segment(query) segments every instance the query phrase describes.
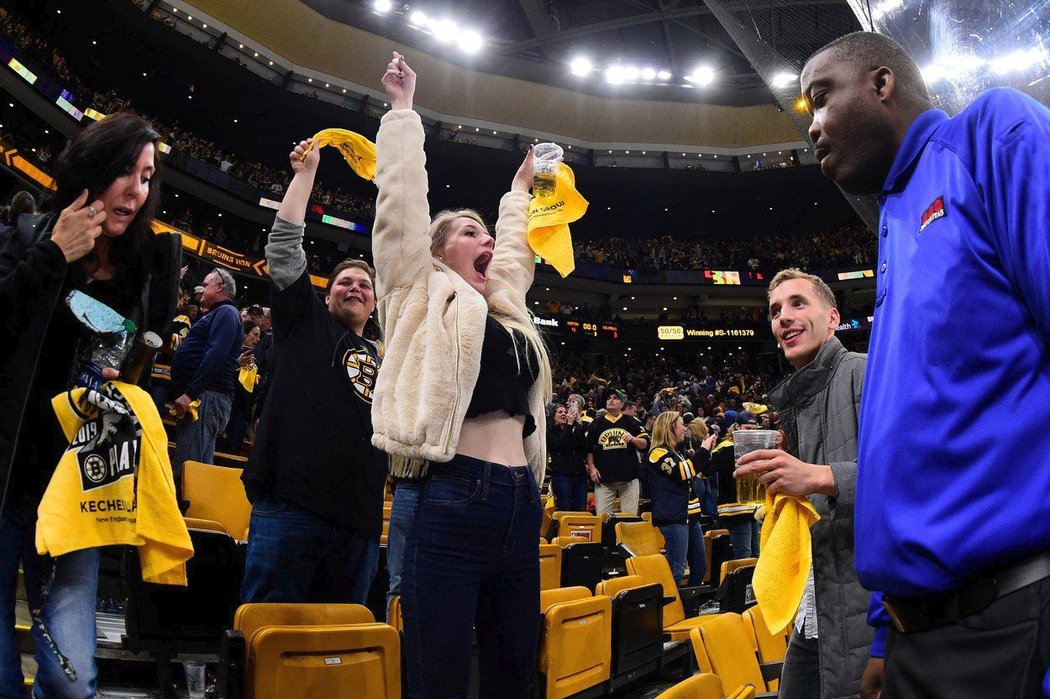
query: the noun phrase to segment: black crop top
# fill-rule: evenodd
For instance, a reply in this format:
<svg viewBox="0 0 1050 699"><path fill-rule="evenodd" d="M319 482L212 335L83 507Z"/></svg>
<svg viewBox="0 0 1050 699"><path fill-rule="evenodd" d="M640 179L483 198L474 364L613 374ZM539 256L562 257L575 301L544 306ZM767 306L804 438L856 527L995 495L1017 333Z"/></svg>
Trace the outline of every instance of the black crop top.
<svg viewBox="0 0 1050 699"><path fill-rule="evenodd" d="M479 375L466 414L467 418L477 417L485 413L503 410L512 416L525 415L523 437L527 437L536 430L535 418L529 413L528 392L537 377L537 361L534 351L527 350L525 339L520 333L516 333L516 343L512 341L510 332L489 315L486 320Z"/></svg>

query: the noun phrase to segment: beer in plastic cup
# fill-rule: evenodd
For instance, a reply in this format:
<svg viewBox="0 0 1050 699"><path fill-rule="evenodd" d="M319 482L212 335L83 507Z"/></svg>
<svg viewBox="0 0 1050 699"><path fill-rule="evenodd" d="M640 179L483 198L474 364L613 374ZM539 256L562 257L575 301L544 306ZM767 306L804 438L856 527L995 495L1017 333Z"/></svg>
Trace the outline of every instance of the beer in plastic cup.
<svg viewBox="0 0 1050 699"><path fill-rule="evenodd" d="M541 143L534 146L533 151L533 165L534 169L533 184L533 194L537 197L544 197L553 196L554 192L558 167L563 160L564 152L562 148L554 143Z"/></svg>
<svg viewBox="0 0 1050 699"><path fill-rule="evenodd" d="M771 430L744 430L738 429L733 432L734 450L734 457L738 462L745 454L759 450L774 449L776 444L777 431ZM765 486L757 481L756 476L748 476L736 479L737 501L743 503L761 503L765 501L766 490Z"/></svg>

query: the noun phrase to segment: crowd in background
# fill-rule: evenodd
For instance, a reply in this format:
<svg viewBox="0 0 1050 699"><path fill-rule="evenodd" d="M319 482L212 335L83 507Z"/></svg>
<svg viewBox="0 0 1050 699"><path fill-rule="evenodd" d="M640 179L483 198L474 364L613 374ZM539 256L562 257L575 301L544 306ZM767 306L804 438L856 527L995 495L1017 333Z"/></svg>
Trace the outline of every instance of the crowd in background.
<svg viewBox="0 0 1050 699"><path fill-rule="evenodd" d="M793 266L804 269L820 269L871 264L876 255L876 238L865 227L847 227L818 232L784 232L769 236L723 236L708 234L692 239L685 239L668 235L651 238L611 238L576 241L575 250L578 259L625 269L686 270L762 270L781 269Z"/></svg>

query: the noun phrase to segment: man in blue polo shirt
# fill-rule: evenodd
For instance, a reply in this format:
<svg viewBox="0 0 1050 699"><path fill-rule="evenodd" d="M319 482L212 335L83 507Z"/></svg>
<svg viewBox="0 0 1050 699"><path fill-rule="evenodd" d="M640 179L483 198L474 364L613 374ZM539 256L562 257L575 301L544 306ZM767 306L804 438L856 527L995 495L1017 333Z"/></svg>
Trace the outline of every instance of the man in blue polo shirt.
<svg viewBox="0 0 1050 699"><path fill-rule="evenodd" d="M1018 410L1048 403L1050 390L1050 110L1016 90L990 89L954 118L932 107L919 70L898 44L877 34L858 33L839 38L812 56L801 74L802 91L814 117L809 133L823 173L851 194L878 193L881 205L875 315L861 408L856 503L856 568L865 588L884 591L889 626L882 697L1039 697L1050 660L1050 455L1045 444L1045 420L1038 410ZM866 677L868 691L879 684Z"/></svg>

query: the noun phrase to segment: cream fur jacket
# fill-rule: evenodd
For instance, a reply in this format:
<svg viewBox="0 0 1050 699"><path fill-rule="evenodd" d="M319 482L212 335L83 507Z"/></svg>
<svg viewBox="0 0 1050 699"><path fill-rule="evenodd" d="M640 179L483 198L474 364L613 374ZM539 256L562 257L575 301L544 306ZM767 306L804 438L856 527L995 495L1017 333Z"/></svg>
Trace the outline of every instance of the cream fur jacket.
<svg viewBox="0 0 1050 699"><path fill-rule="evenodd" d="M373 445L391 455L446 463L455 455L461 428L479 374L485 323L489 308L528 320L525 295L534 280L535 258L526 241L528 206L532 196L525 192L508 192L501 198L494 251L484 296L430 253L428 187L424 149L424 133L419 115L414 110L393 110L382 118L377 138L377 185L379 190L372 241L376 275L376 298L386 348L372 403ZM529 407L537 428L524 442L525 454L537 482L542 482L545 468L545 397L537 381L528 392Z"/></svg>

